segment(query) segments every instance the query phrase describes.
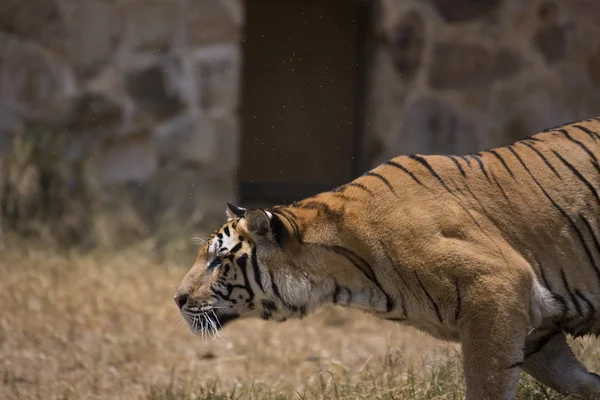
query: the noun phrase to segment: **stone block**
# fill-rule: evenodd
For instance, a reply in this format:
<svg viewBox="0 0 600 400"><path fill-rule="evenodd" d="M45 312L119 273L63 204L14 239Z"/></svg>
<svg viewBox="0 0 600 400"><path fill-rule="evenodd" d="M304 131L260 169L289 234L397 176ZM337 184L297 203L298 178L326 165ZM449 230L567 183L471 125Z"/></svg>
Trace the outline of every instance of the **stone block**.
<svg viewBox="0 0 600 400"><path fill-rule="evenodd" d="M168 118L181 112L184 107L183 103L180 99L176 90L173 85L169 86L165 70L155 65L139 71L133 71L127 74L125 83L128 91L131 97L139 108L155 117L156 119L161 120Z"/></svg>
<svg viewBox="0 0 600 400"><path fill-rule="evenodd" d="M140 134L122 138L105 140L103 147L98 150L92 159L92 164L94 172L99 182L104 185L129 182L142 182L146 181L153 175L157 168L157 155L150 135Z"/></svg>
<svg viewBox="0 0 600 400"><path fill-rule="evenodd" d="M539 6L537 12L538 10L538 17L540 21L545 24L557 24L560 13L558 6L554 0L549 0L541 2Z"/></svg>
<svg viewBox="0 0 600 400"><path fill-rule="evenodd" d="M240 80L240 73L241 65L238 47L233 45L215 45L196 53L197 59L197 63L200 104L203 109L208 110L233 110L237 108L239 98Z"/></svg>
<svg viewBox="0 0 600 400"><path fill-rule="evenodd" d="M15 113L20 117L34 120L38 119L50 122L61 120L70 109L70 101L76 90L74 77L71 69L66 60L55 54L49 52L34 42L6 35L0 33L0 96L5 104L4 111Z"/></svg>
<svg viewBox="0 0 600 400"><path fill-rule="evenodd" d="M428 71L428 80L431 87L435 89L458 89L488 85L495 80L510 77L520 71L522 64L519 55L509 49L490 50L477 44L457 42L443 42L435 45L433 52L433 58Z"/></svg>
<svg viewBox="0 0 600 400"><path fill-rule="evenodd" d="M218 138L218 133L212 120L204 116L197 116L189 114L185 114L173 118L156 127L154 135L159 157L161 164L178 165L187 165L195 167L202 165L209 165L217 162Z"/></svg>
<svg viewBox="0 0 600 400"><path fill-rule="evenodd" d="M96 0L82 0L78 1L65 3L64 11L68 34L68 47L71 60L78 75L86 78L95 75L108 61L114 53L123 29L122 18L116 11L111 2Z"/></svg>
<svg viewBox="0 0 600 400"><path fill-rule="evenodd" d="M80 97L74 102L71 114L67 119L66 124L67 129L73 131L94 130L101 128L115 127L123 124L123 107L110 99L99 94L86 93Z"/></svg>
<svg viewBox="0 0 600 400"><path fill-rule="evenodd" d="M501 0L429 0L442 18L446 21L452 23L456 23L474 20L489 13L495 9L501 4Z"/></svg>
<svg viewBox="0 0 600 400"><path fill-rule="evenodd" d="M441 154L456 153L461 154L476 151L486 141L485 132L475 129L474 123L456 109L453 105L442 99L430 96L422 96L414 99L406 106L401 130L395 137L393 146L399 154L420 153L429 154L436 153Z"/></svg>
<svg viewBox="0 0 600 400"><path fill-rule="evenodd" d="M414 10L410 10L402 16L394 28L390 40L390 50L396 69L403 80L411 80L417 73L420 67L424 48L426 43L425 32L425 24L420 14Z"/></svg>
<svg viewBox="0 0 600 400"><path fill-rule="evenodd" d="M125 35L124 40L130 49L136 51L144 51L165 52L170 48L176 39L177 35L182 35L185 31L185 21L186 15L181 1L173 0L147 0L141 1L124 2L119 9L123 17L125 26Z"/></svg>
<svg viewBox="0 0 600 400"><path fill-rule="evenodd" d="M188 39L189 45L193 47L199 47L214 43L235 42L239 41L241 28L243 23L242 18L242 6L239 0L195 0L191 1L187 1L185 11L187 15Z"/></svg>
<svg viewBox="0 0 600 400"><path fill-rule="evenodd" d="M0 7L0 31L12 34L22 39L29 39L47 48L60 52L64 52L67 33L65 24L61 17L57 1L49 0L2 0L2 4Z"/></svg>
<svg viewBox="0 0 600 400"><path fill-rule="evenodd" d="M235 177L231 174L225 174L215 171L211 168L194 168L187 166L169 166L159 170L154 174L149 182L149 190L156 194L159 209L164 213L174 212L178 215L193 221L194 225L206 227L212 230L218 225L225 221L224 211L226 202L234 201L236 196L235 189Z"/></svg>
<svg viewBox="0 0 600 400"><path fill-rule="evenodd" d="M241 142L239 121L236 115L223 115L218 117L213 118L214 122L215 136L217 140L216 153L214 156L217 161L213 164L215 169L224 173L236 173L240 159L240 148Z"/></svg>
<svg viewBox="0 0 600 400"><path fill-rule="evenodd" d="M494 93L494 101L493 112L489 119L497 122L501 127L504 143L515 141L547 128L586 117L586 95L584 89L588 82L582 75L579 79L569 81L568 77L576 77L575 71L566 71L562 74L557 70L554 74L548 74L526 81L518 81L506 86Z"/></svg>
<svg viewBox="0 0 600 400"><path fill-rule="evenodd" d="M536 50L542 54L547 64L551 65L565 58L567 53L567 38L564 29L557 25L552 25L548 26L544 26L540 27L533 37L533 45Z"/></svg>

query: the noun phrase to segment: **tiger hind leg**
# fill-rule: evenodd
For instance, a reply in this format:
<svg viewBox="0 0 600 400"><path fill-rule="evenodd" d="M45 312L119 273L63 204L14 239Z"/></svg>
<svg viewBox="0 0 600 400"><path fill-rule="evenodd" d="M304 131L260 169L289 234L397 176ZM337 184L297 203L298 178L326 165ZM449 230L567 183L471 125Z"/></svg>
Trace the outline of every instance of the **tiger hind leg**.
<svg viewBox="0 0 600 400"><path fill-rule="evenodd" d="M600 399L600 377L588 371L584 365L576 358L567 342L565 333L557 331L535 334L533 339L527 339L523 369L532 377L562 394L580 396L585 399Z"/></svg>

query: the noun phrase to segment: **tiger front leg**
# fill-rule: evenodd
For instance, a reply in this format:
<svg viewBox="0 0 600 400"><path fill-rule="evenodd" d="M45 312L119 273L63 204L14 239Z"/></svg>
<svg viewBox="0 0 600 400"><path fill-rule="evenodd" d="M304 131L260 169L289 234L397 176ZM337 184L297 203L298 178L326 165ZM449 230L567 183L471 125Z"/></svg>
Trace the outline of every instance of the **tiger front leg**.
<svg viewBox="0 0 600 400"><path fill-rule="evenodd" d="M515 399L517 386L523 362L523 351L527 332L528 316L524 309L527 302L527 298L522 302L518 301L518 292L513 292L511 297L511 291L504 286L499 288L493 289L483 287L472 288L466 296L462 316L458 321L463 357L463 365L466 382L466 400L478 400Z"/></svg>

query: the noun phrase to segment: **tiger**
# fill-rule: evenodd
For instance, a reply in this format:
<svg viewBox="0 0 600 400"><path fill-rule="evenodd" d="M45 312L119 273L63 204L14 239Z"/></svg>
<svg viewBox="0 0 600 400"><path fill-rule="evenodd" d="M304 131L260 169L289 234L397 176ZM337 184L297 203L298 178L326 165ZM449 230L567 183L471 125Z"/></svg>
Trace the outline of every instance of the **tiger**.
<svg viewBox="0 0 600 400"><path fill-rule="evenodd" d="M344 185L286 205L246 208L226 203L226 222L203 242L193 265L177 288L174 299L193 333L213 332L242 317L280 322L302 318L322 306L331 304L360 309L375 317L412 326L439 339L460 343L467 399L514 399L522 371L561 394L600 399L600 377L586 368L574 355L566 338L600 334L600 154L600 116L546 129L508 145L464 155L422 154L401 155L383 163Z"/></svg>

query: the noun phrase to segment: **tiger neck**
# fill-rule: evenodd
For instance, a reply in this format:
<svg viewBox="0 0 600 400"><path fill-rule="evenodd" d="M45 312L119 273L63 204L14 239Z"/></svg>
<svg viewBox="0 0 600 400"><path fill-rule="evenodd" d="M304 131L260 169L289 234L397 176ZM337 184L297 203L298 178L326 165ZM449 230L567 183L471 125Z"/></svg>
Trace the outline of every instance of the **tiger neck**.
<svg viewBox="0 0 600 400"><path fill-rule="evenodd" d="M292 207L273 210L280 218L282 225L288 232L292 242L300 246L302 255L300 263L305 264L301 270L310 270L319 276L308 285L300 276L294 277L293 282L305 282L301 285L296 285L294 292L305 294L306 305L302 310L310 311L325 303L360 309L381 317L388 315L394 307L394 299L389 296L379 280L374 267L377 255L372 253L361 239L361 235L346 224L340 230L340 221L335 217L328 217L322 213L303 215Z"/></svg>

